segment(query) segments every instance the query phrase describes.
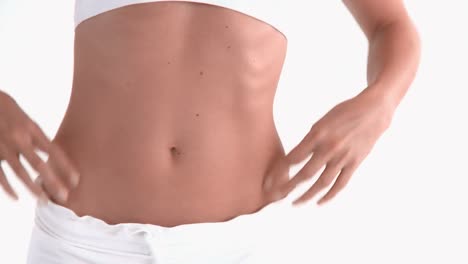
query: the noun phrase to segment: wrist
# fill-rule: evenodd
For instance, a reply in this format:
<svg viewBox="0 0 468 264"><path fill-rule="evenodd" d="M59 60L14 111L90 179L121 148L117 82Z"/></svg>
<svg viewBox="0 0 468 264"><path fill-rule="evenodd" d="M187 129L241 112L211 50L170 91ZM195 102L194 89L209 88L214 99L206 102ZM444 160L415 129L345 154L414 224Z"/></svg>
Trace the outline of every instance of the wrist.
<svg viewBox="0 0 468 264"><path fill-rule="evenodd" d="M374 103L372 105L376 106L381 114L382 114L382 118L386 120L390 124L396 109L396 104L392 97L385 92L385 88L374 85L370 85L356 96Z"/></svg>

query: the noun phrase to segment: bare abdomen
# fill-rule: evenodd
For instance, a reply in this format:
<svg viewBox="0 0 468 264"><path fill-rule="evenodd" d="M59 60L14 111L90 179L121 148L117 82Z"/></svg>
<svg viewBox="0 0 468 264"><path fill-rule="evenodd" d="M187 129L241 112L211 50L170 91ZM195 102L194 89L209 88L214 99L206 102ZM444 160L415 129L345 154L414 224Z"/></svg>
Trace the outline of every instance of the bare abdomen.
<svg viewBox="0 0 468 264"><path fill-rule="evenodd" d="M102 219L109 223L140 222L171 226L185 223L226 220L240 214L256 211L263 205L261 184L267 170L284 152L274 125L272 110L273 98L284 58L286 43L281 35L267 25L232 11L188 3L146 4L144 11L134 6L121 8L90 19L77 28L75 43L75 72L71 98L65 117L54 139L74 161L81 173L80 186L71 192L66 206L72 209L79 215L91 215ZM134 13L145 12L144 19L130 20ZM249 30L240 32L227 30L242 26ZM170 32L162 25L175 23ZM211 14L217 22L212 24L207 17ZM191 6L178 9L177 4ZM204 18L196 21L197 13ZM183 18L190 19L184 23Z"/></svg>

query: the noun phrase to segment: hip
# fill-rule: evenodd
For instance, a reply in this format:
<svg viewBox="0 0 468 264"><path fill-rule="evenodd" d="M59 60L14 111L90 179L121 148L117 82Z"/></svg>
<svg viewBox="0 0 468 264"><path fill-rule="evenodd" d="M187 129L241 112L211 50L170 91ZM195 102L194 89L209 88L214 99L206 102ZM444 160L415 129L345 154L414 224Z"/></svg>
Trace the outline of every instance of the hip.
<svg viewBox="0 0 468 264"><path fill-rule="evenodd" d="M270 255L285 248L288 239L286 231L293 221L292 207L288 203L288 199L283 199L267 205L257 212L236 217L227 221L184 224L173 227L167 227L151 224L129 222L116 224L109 224L90 215L78 216L74 211L50 201L43 205L36 205L35 217L28 252L28 263L159 263L267 263L266 260L278 260L279 255Z"/></svg>
<svg viewBox="0 0 468 264"><path fill-rule="evenodd" d="M73 137L60 132L55 140L77 165L81 175L80 184L69 193L68 200L64 203L54 202L70 209L80 215L92 215L111 224L126 222L150 223L165 226L172 226L190 223L228 220L241 214L256 212L265 205L262 184L270 168L280 159L284 157L284 150L276 134L266 136L260 141L243 140L237 135L230 139L227 131L224 135L202 144L193 140L174 140L161 137L156 142L142 138L140 143L134 140L112 139L98 140L81 136Z"/></svg>

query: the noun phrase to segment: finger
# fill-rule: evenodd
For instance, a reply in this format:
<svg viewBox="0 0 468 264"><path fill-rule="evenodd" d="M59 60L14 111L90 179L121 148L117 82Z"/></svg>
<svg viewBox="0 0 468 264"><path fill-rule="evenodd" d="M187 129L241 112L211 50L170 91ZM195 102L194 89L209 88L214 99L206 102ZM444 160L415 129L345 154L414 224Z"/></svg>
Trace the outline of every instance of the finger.
<svg viewBox="0 0 468 264"><path fill-rule="evenodd" d="M39 174L40 175L44 175L48 173L50 173L50 169L48 170L44 167L49 166L49 165L44 162L34 150L33 146L28 147L23 150L22 149L22 154L29 163ZM49 199L49 198L52 194L48 194L49 190L44 186L43 182L42 177L38 176L35 180L34 183L40 187L42 191L42 192L40 197L38 197L41 203L44 202ZM61 187L56 187L56 189L57 189Z"/></svg>
<svg viewBox="0 0 468 264"><path fill-rule="evenodd" d="M60 176L63 181L66 182L69 187L72 188L76 187L79 181L79 175L78 171L69 159L66 154L58 145L54 144L50 149L50 153L49 160L51 165L58 176Z"/></svg>
<svg viewBox="0 0 468 264"><path fill-rule="evenodd" d="M32 137L33 145L37 146L40 150L44 152L49 153L52 144L51 141L41 128L35 123L34 124L33 122L31 134L32 132Z"/></svg>
<svg viewBox="0 0 468 264"><path fill-rule="evenodd" d="M62 179L56 174L50 164L43 161L34 150L34 146L30 145L26 147L24 145L21 149L21 153L36 171L40 173L36 180L35 184L39 186L42 191L42 197L37 197L41 200L49 199L51 197L56 197L56 199L62 202L65 202L68 194L68 190ZM48 149L50 154L50 147L49 149Z"/></svg>
<svg viewBox="0 0 468 264"><path fill-rule="evenodd" d="M34 183L16 155L9 155L5 158L11 168L20 179L31 192L31 193L37 197L39 197L42 191L40 187L35 184Z"/></svg>
<svg viewBox="0 0 468 264"><path fill-rule="evenodd" d="M67 188L72 189L76 187L78 185L79 181L79 176L72 172L70 172L70 169L66 169L63 165L57 164L56 157L54 156L50 156L49 160L47 161L48 167L49 165L54 172L56 176L60 178L61 181Z"/></svg>
<svg viewBox="0 0 468 264"><path fill-rule="evenodd" d="M18 196L8 181L2 168L0 164L0 184L7 194L13 198L14 200L18 200Z"/></svg>
<svg viewBox="0 0 468 264"><path fill-rule="evenodd" d="M298 204L303 203L311 199L312 198L319 192L331 184L340 170L337 166L327 166L318 179L304 194L293 202L294 205Z"/></svg>
<svg viewBox="0 0 468 264"><path fill-rule="evenodd" d="M63 198L67 196L62 192L69 192L66 190L61 190L66 188L63 183L58 180L56 173L53 173L51 168L49 164L45 163L34 150L34 146L30 145L26 147L23 146L20 151L25 158L31 165L31 167L37 171L41 177L37 177L34 183L41 189L41 193L39 198L40 200L49 199L50 196L61 196L57 198L64 202ZM44 176L53 188L46 188L44 187L46 186L42 180ZM49 195L47 195L44 193L49 193ZM54 192L50 192L51 189Z"/></svg>
<svg viewBox="0 0 468 264"><path fill-rule="evenodd" d="M298 185L303 182L312 178L316 173L321 168L325 165L328 155L322 152L316 152L312 157L296 175L291 178L288 183L287 183L281 188L281 192L290 193Z"/></svg>
<svg viewBox="0 0 468 264"><path fill-rule="evenodd" d="M330 185L336 177L344 165L346 160L350 153L349 149L348 151L344 151L331 160L327 163L325 168L321 174L318 179L309 189L303 196L293 202L293 204L297 204L305 202L309 200L315 196L319 192Z"/></svg>
<svg viewBox="0 0 468 264"><path fill-rule="evenodd" d="M47 161L46 166L41 167L43 168L40 175L38 176L42 182L42 186L50 198L54 198L61 202L65 202L68 196L68 189L63 181L54 171L51 165Z"/></svg>
<svg viewBox="0 0 468 264"><path fill-rule="evenodd" d="M263 187L264 197L267 203L274 202L283 198L284 196L277 190L281 183L289 181L289 167L287 162L283 158L282 161L275 162L273 168L267 173L263 183Z"/></svg>
<svg viewBox="0 0 468 264"><path fill-rule="evenodd" d="M351 166L346 166L341 170L340 174L330 190L316 203L320 205L328 201L334 197L335 197L337 193L343 189L348 183L357 166L349 165Z"/></svg>
<svg viewBox="0 0 468 264"><path fill-rule="evenodd" d="M316 140L317 141L319 134L316 129L311 129L305 136L298 145L289 152L286 156L286 158L290 164L294 164L299 163L308 157L313 151L317 144Z"/></svg>
<svg viewBox="0 0 468 264"><path fill-rule="evenodd" d="M288 182L289 178L289 164L283 156L273 162L273 166L267 171L263 180L263 187L264 191L269 191L271 190L280 183Z"/></svg>
<svg viewBox="0 0 468 264"><path fill-rule="evenodd" d="M49 192L45 186L44 186L43 182L42 177L38 176L35 180L34 183L40 187L43 191L40 198L39 197L39 202L40 204L44 204L48 201L46 200L50 200Z"/></svg>
<svg viewBox="0 0 468 264"><path fill-rule="evenodd" d="M34 146L31 145L20 150L22 154L31 166L36 172L41 173L42 169L45 164L45 163L34 150Z"/></svg>

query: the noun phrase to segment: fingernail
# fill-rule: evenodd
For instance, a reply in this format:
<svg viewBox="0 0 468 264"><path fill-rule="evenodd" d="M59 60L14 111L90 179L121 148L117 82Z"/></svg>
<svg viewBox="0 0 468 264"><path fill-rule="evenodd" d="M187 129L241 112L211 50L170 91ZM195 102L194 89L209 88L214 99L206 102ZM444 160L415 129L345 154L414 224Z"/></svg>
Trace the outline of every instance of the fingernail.
<svg viewBox="0 0 468 264"><path fill-rule="evenodd" d="M280 191L275 191L273 195L272 196L274 200L275 201L276 201L282 198L283 195L282 194Z"/></svg>
<svg viewBox="0 0 468 264"><path fill-rule="evenodd" d="M79 181L79 174L74 173L73 175L72 173L71 179L71 183L73 187L76 187L78 185Z"/></svg>
<svg viewBox="0 0 468 264"><path fill-rule="evenodd" d="M62 202L65 202L67 199L68 192L64 189L60 189L57 194L58 199Z"/></svg>

